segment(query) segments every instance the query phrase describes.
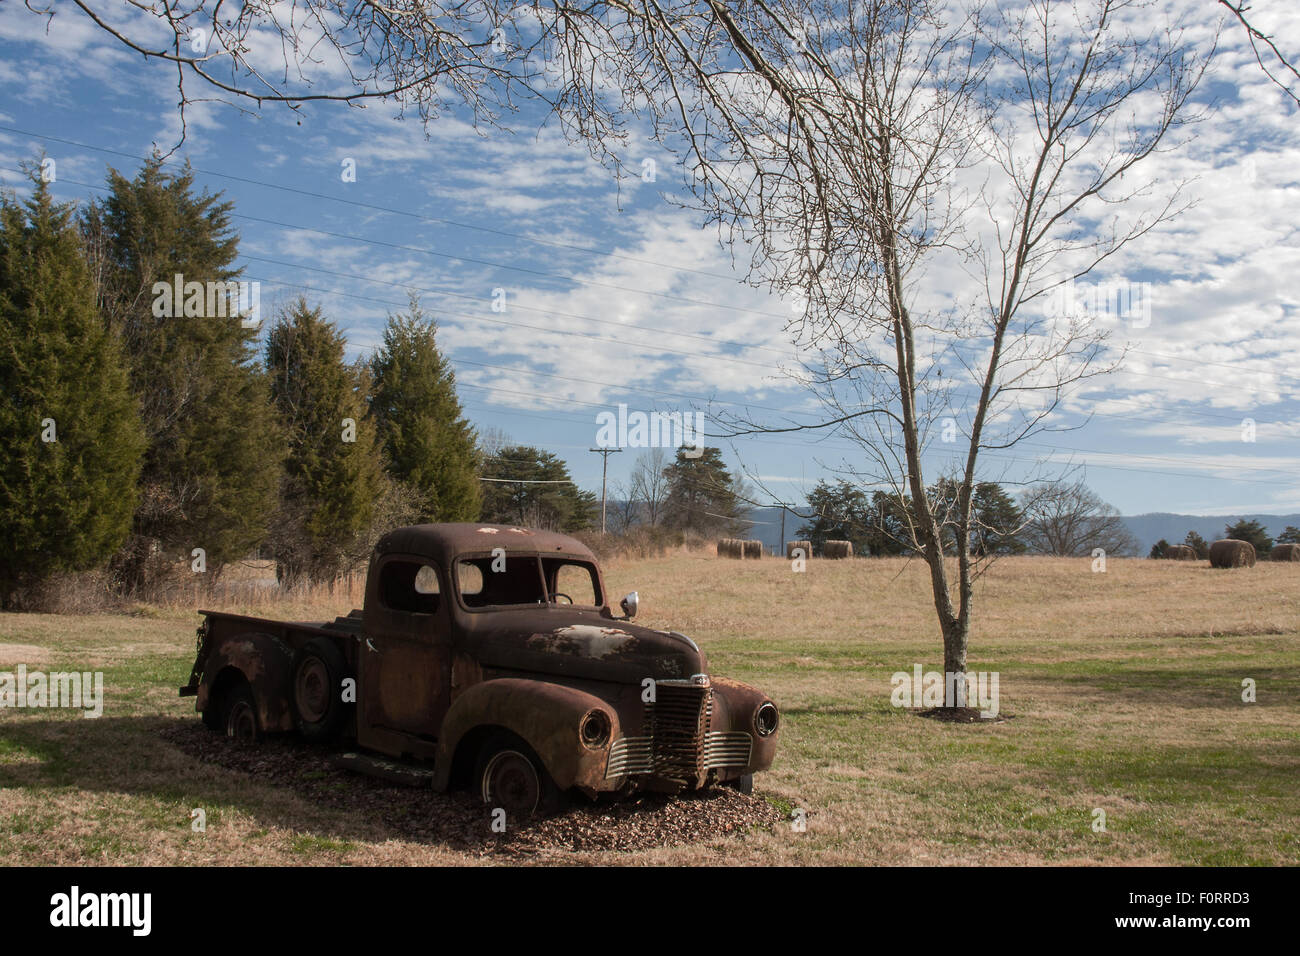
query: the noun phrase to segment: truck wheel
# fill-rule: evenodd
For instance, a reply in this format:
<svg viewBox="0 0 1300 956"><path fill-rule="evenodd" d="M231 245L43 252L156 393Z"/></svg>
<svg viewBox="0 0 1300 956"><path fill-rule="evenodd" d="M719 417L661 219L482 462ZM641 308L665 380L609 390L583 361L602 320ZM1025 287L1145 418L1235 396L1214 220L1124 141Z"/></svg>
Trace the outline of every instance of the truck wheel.
<svg viewBox="0 0 1300 956"><path fill-rule="evenodd" d="M223 718L224 718L223 710L219 702L210 700L207 708L201 712L201 717L204 724L208 729L214 732L219 733L224 730Z"/></svg>
<svg viewBox="0 0 1300 956"><path fill-rule="evenodd" d="M520 819L556 809L559 803L558 789L543 765L526 743L513 735L499 735L488 741L480 752L474 778L484 803L490 807L505 809L508 818Z"/></svg>
<svg viewBox="0 0 1300 956"><path fill-rule="evenodd" d="M745 795L752 795L754 778L752 774L745 774L729 782L730 786Z"/></svg>
<svg viewBox="0 0 1300 956"><path fill-rule="evenodd" d="M299 730L306 740L322 743L330 742L338 737L348 714L349 706L342 701L342 684L348 672L343 654L333 642L322 638L312 638L297 653L294 668L293 694L295 719Z"/></svg>
<svg viewBox="0 0 1300 956"><path fill-rule="evenodd" d="M230 690L225 697L224 714L225 735L241 743L255 743L261 738L254 695L251 686L245 682Z"/></svg>

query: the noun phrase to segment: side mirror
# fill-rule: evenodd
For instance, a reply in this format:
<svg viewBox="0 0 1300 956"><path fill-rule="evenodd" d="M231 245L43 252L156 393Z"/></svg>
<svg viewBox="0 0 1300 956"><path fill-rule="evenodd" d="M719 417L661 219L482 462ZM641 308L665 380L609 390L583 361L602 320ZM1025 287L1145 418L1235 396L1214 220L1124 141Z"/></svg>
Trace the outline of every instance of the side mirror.
<svg viewBox="0 0 1300 956"><path fill-rule="evenodd" d="M628 594L621 600L620 605L624 613L626 619L631 619L636 616L639 602L638 592L634 591Z"/></svg>

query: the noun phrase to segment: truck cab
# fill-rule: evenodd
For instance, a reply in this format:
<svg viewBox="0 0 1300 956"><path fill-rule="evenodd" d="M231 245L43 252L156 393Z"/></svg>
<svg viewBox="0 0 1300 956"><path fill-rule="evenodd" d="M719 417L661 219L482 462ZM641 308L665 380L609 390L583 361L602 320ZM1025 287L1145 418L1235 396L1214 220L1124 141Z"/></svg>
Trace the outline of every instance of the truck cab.
<svg viewBox="0 0 1300 956"><path fill-rule="evenodd" d="M204 611L195 666L182 695L193 695L209 727L249 741L269 732L298 731L313 742L351 744L370 753L428 767L434 787L469 786L491 805L521 816L555 805L562 791L587 794L693 790L726 783L747 790L754 774L771 766L780 721L775 703L755 687L710 674L704 651L687 635L636 625L637 593L624 598L617 614L610 606L597 560L581 542L560 533L494 524L463 523L412 526L392 531L379 541L370 562L364 609L326 623L289 623Z"/></svg>

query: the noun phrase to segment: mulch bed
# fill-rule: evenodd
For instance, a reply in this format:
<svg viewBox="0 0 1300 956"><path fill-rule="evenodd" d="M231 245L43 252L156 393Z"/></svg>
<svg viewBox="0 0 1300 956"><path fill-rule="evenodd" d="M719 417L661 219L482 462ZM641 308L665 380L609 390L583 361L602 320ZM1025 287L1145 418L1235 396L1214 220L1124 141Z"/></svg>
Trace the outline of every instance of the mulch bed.
<svg viewBox="0 0 1300 956"><path fill-rule="evenodd" d="M995 716L989 717L982 717L980 709L967 707L937 707L914 711L918 717L953 723L976 723L985 724L998 723L1011 718L1013 714L1001 712Z"/></svg>
<svg viewBox="0 0 1300 956"><path fill-rule="evenodd" d="M288 787L316 805L363 814L366 821L387 831L386 837L441 845L472 853L522 856L555 851L631 851L716 841L720 837L744 835L754 828L770 829L784 819L780 811L760 797L743 795L729 787L671 797L651 793L592 803L577 794L566 809L550 817L524 821L508 820L506 833L492 833L490 811L472 795L462 792L439 793L430 789L401 786L333 766L334 752L290 738L266 740L254 746L242 745L210 731L196 720L159 731L160 736L192 758L277 786Z"/></svg>

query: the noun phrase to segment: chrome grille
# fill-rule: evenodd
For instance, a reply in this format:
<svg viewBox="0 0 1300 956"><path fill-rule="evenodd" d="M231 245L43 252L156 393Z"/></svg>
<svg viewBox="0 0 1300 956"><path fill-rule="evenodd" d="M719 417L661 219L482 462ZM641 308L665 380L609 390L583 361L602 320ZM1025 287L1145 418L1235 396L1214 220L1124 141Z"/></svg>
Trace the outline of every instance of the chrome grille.
<svg viewBox="0 0 1300 956"><path fill-rule="evenodd" d="M641 774L653 772L653 762L652 741L650 737L625 737L617 740L611 746L608 759L606 777L610 778L630 774Z"/></svg>
<svg viewBox="0 0 1300 956"><path fill-rule="evenodd" d="M705 684L658 682L656 689L656 698L648 713L653 746L654 772L658 775L691 782L699 775L702 762L704 737L712 690Z"/></svg>
<svg viewBox="0 0 1300 956"><path fill-rule="evenodd" d="M752 740L750 734L743 732L714 732L706 735L703 750L703 765L705 769L728 767L744 767L750 763Z"/></svg>
<svg viewBox="0 0 1300 956"><path fill-rule="evenodd" d="M647 736L618 738L610 747L606 773L607 778L639 774L649 774L679 780L692 785L701 785L708 770L718 768L748 766L751 757L752 739L746 732L707 732L713 709L712 693L708 684L693 681L661 681L656 684L656 701L647 707L646 727L651 733Z"/></svg>

